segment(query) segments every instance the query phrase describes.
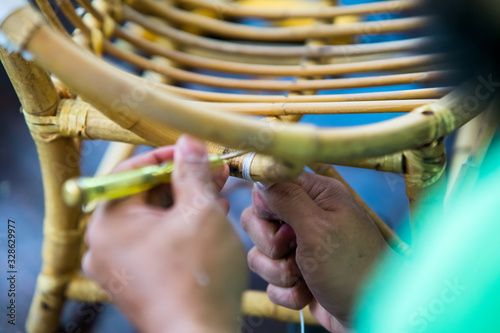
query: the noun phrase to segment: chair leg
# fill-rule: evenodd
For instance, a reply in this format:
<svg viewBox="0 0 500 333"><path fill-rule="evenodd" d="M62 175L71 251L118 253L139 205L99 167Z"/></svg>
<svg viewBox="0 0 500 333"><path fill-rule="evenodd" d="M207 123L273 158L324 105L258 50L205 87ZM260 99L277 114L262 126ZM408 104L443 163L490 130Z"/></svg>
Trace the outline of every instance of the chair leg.
<svg viewBox="0 0 500 333"><path fill-rule="evenodd" d="M38 277L36 289L26 324L27 331L31 333L46 332L53 332L58 328L60 314L65 300L64 294L67 284L75 271L80 265L79 254L80 244L83 230L78 226L79 216L78 210L67 208L62 200L61 191L62 184L67 178L78 176L79 152L72 157L70 152L77 152L73 139L60 139L49 143L36 140L42 172L45 192L45 207L44 236L42 252L42 269Z"/></svg>
<svg viewBox="0 0 500 333"><path fill-rule="evenodd" d="M59 101L59 97L47 72L31 62L27 61L18 54L10 54L4 49L0 47L0 58L12 82L21 102L31 133L36 144L43 178L45 202L44 237L42 253L42 269L37 281L37 287L26 325L27 331L31 333L45 333L54 331L58 328L60 314L65 300L64 295L66 286L79 264L79 249L82 231L78 224L80 214L79 209L69 209L63 202L61 192L62 185L65 180L77 176L79 172L79 144L73 139L49 135L39 129L44 117L50 117L55 115Z"/></svg>

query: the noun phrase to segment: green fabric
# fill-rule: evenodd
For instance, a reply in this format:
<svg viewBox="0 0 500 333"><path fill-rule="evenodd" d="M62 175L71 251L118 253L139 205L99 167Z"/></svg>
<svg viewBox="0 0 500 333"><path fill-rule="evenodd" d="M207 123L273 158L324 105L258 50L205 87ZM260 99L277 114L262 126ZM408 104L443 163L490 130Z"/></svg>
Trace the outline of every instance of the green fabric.
<svg viewBox="0 0 500 333"><path fill-rule="evenodd" d="M355 331L359 333L368 332L398 333L409 332L500 332L500 145L495 144L484 163L479 181L472 191L462 193L446 214L446 218L429 217L414 243L414 259L404 264L392 257L387 257L381 264L363 293L358 306L355 323Z"/></svg>

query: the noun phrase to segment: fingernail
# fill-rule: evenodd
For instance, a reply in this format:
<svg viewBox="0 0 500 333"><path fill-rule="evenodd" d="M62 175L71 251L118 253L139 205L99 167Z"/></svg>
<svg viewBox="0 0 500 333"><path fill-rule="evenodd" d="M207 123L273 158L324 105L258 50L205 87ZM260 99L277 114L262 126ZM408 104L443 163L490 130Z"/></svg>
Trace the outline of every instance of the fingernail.
<svg viewBox="0 0 500 333"><path fill-rule="evenodd" d="M262 191L264 191L268 189L272 186L272 184L259 182L256 182L254 183L257 188Z"/></svg>
<svg viewBox="0 0 500 333"><path fill-rule="evenodd" d="M208 157L207 149L205 144L201 141L186 135L182 135L177 142L180 149L180 151L184 160L189 162L200 163L206 161Z"/></svg>

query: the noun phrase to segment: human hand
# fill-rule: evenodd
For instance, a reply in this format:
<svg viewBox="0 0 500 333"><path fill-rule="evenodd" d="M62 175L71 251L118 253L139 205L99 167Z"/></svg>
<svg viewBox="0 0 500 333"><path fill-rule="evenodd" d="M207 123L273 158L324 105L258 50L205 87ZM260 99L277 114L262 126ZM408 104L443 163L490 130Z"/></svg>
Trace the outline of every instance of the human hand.
<svg viewBox="0 0 500 333"><path fill-rule="evenodd" d="M341 183L333 179L307 172L304 172L295 183L276 184L266 189L256 188L253 193L253 206L248 208L243 212L241 220L243 228L248 232L255 245L248 254L248 262L251 270L258 274L269 283L267 292L271 300L277 304L294 309L300 309L308 305L319 322L332 332L342 332L349 323L354 300L365 278L381 253L387 248L387 244L369 216L354 200Z"/></svg>
<svg viewBox="0 0 500 333"><path fill-rule="evenodd" d="M143 332L235 332L240 308L241 294L246 284L247 272L243 248L235 232L226 217L229 207L227 201L217 198L217 194L223 186L228 176L228 165L215 172L210 171L206 147L202 142L183 135L175 147L164 147L128 160L119 165L115 171L125 171L174 159L175 166L171 185L163 185L150 191L98 206L91 219L85 236L88 248L83 260L83 271L107 291L115 305Z"/></svg>

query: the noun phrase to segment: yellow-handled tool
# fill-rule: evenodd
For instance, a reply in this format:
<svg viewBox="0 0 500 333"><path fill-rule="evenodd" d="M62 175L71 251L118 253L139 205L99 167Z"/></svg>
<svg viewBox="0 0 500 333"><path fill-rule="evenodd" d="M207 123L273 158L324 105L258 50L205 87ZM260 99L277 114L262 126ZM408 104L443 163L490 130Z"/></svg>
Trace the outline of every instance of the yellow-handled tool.
<svg viewBox="0 0 500 333"><path fill-rule="evenodd" d="M148 190L162 183L169 183L171 180L171 175L174 168L174 162L170 161L159 165L152 165L120 173L96 177L84 177L67 180L63 187L63 198L66 204L73 207L79 205L85 210L90 205L98 201L116 199ZM209 162L211 167L221 166L230 159L247 153L249 151L238 151L224 155L209 155Z"/></svg>

